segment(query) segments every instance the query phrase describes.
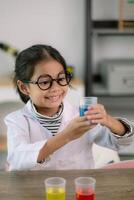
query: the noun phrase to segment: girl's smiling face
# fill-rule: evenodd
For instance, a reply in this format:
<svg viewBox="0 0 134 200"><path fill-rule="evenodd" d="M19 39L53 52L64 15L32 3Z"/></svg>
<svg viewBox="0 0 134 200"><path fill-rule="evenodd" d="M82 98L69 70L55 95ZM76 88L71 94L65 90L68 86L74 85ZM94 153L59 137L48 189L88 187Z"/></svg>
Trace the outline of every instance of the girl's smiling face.
<svg viewBox="0 0 134 200"><path fill-rule="evenodd" d="M54 115L58 110L63 100L67 93L68 87L68 85L64 86L59 85L56 81L53 81L53 83L51 87L49 89L45 90L41 90L38 86L37 84L31 84L27 85L27 88L28 94L30 97L33 103L36 107L37 111L42 114L50 116ZM60 63L53 59L45 61L42 61L35 66L35 68L33 76L31 78L32 81L37 81L38 77L45 74L49 75L54 79L56 79L57 78L59 73L64 73L64 69L62 65Z"/></svg>

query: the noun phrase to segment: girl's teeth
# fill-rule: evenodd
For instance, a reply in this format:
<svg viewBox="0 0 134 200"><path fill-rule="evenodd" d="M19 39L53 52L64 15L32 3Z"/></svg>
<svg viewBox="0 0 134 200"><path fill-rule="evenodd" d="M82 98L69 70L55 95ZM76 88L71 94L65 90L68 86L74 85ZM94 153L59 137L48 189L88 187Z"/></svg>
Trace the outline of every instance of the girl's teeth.
<svg viewBox="0 0 134 200"><path fill-rule="evenodd" d="M58 96L54 97L50 97L50 100L55 101L58 99Z"/></svg>

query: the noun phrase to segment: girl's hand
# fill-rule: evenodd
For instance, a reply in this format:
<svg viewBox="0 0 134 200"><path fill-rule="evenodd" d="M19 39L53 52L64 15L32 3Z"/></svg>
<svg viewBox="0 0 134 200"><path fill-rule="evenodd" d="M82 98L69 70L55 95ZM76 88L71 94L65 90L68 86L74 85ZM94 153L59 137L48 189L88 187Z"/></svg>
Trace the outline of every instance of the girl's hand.
<svg viewBox="0 0 134 200"><path fill-rule="evenodd" d="M88 116L86 115L82 117L77 117L70 122L64 130L64 133L67 133L69 137L69 140L73 140L78 138L82 136L85 132L94 127L96 125L91 125L88 119L87 118Z"/></svg>
<svg viewBox="0 0 134 200"><path fill-rule="evenodd" d="M94 126L90 125L89 120L88 122L87 116L82 116L84 117L77 117L70 122L63 131L62 131L54 137L50 137L45 145L41 148L38 156L37 161L39 163L50 155L58 149L60 148L71 141L77 139L83 135L83 134Z"/></svg>
<svg viewBox="0 0 134 200"><path fill-rule="evenodd" d="M103 105L99 104L94 105L90 106L90 107L87 112L86 114L87 118L91 123L92 124L96 124L101 123L99 124L104 125L108 127L109 127L109 121L110 117L107 113Z"/></svg>
<svg viewBox="0 0 134 200"><path fill-rule="evenodd" d="M92 105L88 110L86 114L87 118L90 122L92 124L98 124L98 123L107 127L114 133L121 136L122 135L124 135L126 131L126 128L120 121L113 117L107 114L107 113L103 105L99 104L95 104L97 105Z"/></svg>

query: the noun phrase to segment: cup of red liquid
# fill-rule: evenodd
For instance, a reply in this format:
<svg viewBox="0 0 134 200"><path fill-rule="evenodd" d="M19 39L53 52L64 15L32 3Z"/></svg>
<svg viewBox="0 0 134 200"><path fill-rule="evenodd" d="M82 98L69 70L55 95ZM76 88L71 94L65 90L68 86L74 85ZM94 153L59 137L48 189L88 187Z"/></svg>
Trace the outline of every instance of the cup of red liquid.
<svg viewBox="0 0 134 200"><path fill-rule="evenodd" d="M95 190L96 180L92 177L78 177L74 180L75 186L75 190L76 200L94 200L95 196Z"/></svg>

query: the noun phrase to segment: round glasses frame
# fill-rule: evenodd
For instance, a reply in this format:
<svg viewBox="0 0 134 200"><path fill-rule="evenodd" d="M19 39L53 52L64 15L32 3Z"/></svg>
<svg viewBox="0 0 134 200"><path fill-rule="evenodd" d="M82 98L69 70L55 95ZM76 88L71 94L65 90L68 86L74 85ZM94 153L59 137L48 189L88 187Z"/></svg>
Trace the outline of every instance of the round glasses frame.
<svg viewBox="0 0 134 200"><path fill-rule="evenodd" d="M29 83L33 84L37 84L40 89L43 90L47 90L51 88L53 84L54 80L55 81L61 86L64 86L69 85L70 82L72 78L72 74L70 73L59 73L56 79L52 78L51 76L47 74L39 76L37 80L38 81L24 80L23 81L24 83L29 84ZM48 85L45 89L43 85L42 87L41 84L45 83L45 81L41 81L42 78L45 78L48 77L49 81ZM66 82L64 83L62 83L63 78L64 79L66 79ZM65 75L65 77L58 77L62 75Z"/></svg>

